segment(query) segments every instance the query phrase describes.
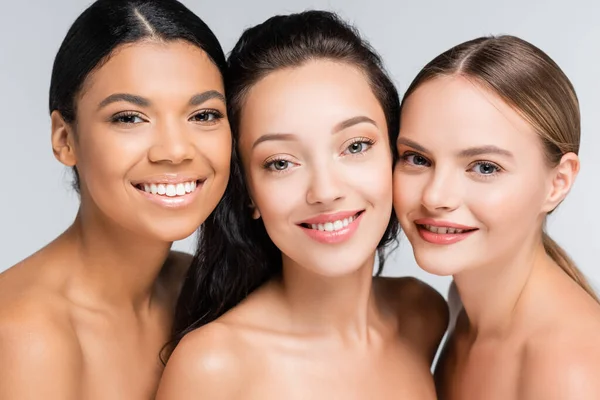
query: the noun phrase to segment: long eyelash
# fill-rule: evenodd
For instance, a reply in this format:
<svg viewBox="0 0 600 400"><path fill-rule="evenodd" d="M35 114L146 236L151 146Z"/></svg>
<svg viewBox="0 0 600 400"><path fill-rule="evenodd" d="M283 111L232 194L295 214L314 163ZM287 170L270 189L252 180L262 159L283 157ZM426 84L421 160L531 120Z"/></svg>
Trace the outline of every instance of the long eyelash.
<svg viewBox="0 0 600 400"><path fill-rule="evenodd" d="M122 123L124 122L118 120L121 118L126 117L137 117L141 119L143 119L142 115L140 113L132 111L124 111L113 115L110 119L110 121L114 123Z"/></svg>
<svg viewBox="0 0 600 400"><path fill-rule="evenodd" d="M289 163L293 163L291 161L285 158L281 157L277 157L273 158L270 158L264 161L262 166L266 171L276 173L283 173L287 172L289 168L287 168L284 170L276 170L271 168L272 165L277 162L281 161L285 161Z"/></svg>
<svg viewBox="0 0 600 400"><path fill-rule="evenodd" d="M369 146L366 150L362 151L359 153L352 153L348 155L355 156L361 156L368 152L376 142L376 141L370 138L366 137L358 137L351 139L345 146L346 149L350 147L352 145L356 143L365 143Z"/></svg>
<svg viewBox="0 0 600 400"><path fill-rule="evenodd" d="M220 111L216 109L203 109L193 114L191 118L193 118L199 115L204 114L212 114L215 118L216 119L220 119L224 118L224 114Z"/></svg>
<svg viewBox="0 0 600 400"><path fill-rule="evenodd" d="M494 173L490 174L480 174L476 173L479 179L492 179L497 177L503 170L504 169L497 164L489 161L477 161L471 164L472 165L470 169L471 170L478 166L485 165L489 165L493 166L496 170Z"/></svg>
<svg viewBox="0 0 600 400"><path fill-rule="evenodd" d="M404 153L400 154L399 159L400 162L404 164L408 163L407 162L407 157L412 156L416 156L424 158L429 164L432 164L431 160L423 155L417 152L413 151L405 151Z"/></svg>

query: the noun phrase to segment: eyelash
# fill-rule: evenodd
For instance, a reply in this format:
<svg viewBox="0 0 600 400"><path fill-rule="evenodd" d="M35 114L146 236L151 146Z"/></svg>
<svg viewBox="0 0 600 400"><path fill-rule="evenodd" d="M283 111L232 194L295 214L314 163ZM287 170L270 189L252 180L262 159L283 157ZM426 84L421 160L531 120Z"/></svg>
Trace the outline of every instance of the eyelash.
<svg viewBox="0 0 600 400"><path fill-rule="evenodd" d="M346 146L344 153L348 150L349 150L350 146L357 144L366 144L368 147L364 150L357 153L350 153L346 155L356 156L360 156L362 155L371 149L371 148L375 143L375 141L369 138L365 137L359 137L351 139L350 143Z"/></svg>
<svg viewBox="0 0 600 400"><path fill-rule="evenodd" d="M470 164L469 172L475 173L479 179L489 179L497 177L497 175L503 171L502 167L495 163L488 161L477 161ZM404 152L400 157L400 161L405 164L408 164L415 167L427 167L431 166L431 162L427 158L420 154L413 152ZM480 166L491 166L495 171L489 174L477 173L472 170L477 167ZM408 160L411 156L415 157L419 157L423 159L428 165L419 165L409 162Z"/></svg>
<svg viewBox="0 0 600 400"><path fill-rule="evenodd" d="M280 170L274 168L275 163L283 161L289 164L294 164L293 162L289 160L282 157L274 157L276 158L271 158L266 160L263 165L264 169L274 173L286 173L289 169L289 167L284 169Z"/></svg>
<svg viewBox="0 0 600 400"><path fill-rule="evenodd" d="M137 124L141 122L124 121L124 119L129 118L137 117L143 122L147 122L140 113L132 111L126 111L116 114L111 117L111 122L116 124L129 125ZM192 115L189 119L192 120L196 117L202 115L208 116L212 116L214 119L207 121L192 121L202 124L206 124L211 125L216 123L224 117L223 113L215 109L206 109L198 112Z"/></svg>
<svg viewBox="0 0 600 400"><path fill-rule="evenodd" d="M289 167L279 170L274 168L274 165L278 162L285 162L289 164L285 165L294 164L293 162L285 158L281 157L276 157L274 158L268 159L263 163L263 168L271 172L278 173L284 173L288 171ZM346 151L353 145L358 143L368 145L367 149L361 151L357 153L351 153L348 155L355 156L359 156L365 153L370 150L371 146L376 142L370 138L362 137L352 139L350 143L346 147Z"/></svg>

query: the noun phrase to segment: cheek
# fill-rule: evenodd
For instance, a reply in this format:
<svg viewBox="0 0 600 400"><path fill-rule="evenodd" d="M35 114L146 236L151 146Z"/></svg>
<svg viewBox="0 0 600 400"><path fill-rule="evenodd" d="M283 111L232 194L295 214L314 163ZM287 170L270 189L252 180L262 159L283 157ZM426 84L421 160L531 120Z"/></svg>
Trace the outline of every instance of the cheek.
<svg viewBox="0 0 600 400"><path fill-rule="evenodd" d="M400 220L404 219L406 215L413 211L417 210L420 206L420 201L422 190L424 184L423 179L416 175L410 175L402 172L396 167L393 176L393 203L395 212Z"/></svg>
<svg viewBox="0 0 600 400"><path fill-rule="evenodd" d="M125 133L117 135L113 132L108 132L97 129L84 132L85 137L80 137L77 152L77 167L82 181L87 186L105 188L105 192L110 193L106 188L125 181L128 171L144 158L147 151L146 135L141 132L131 133Z"/></svg>
<svg viewBox="0 0 600 400"><path fill-rule="evenodd" d="M228 175L230 166L232 147L230 130L228 125L226 125L216 131L202 133L197 135L194 144L198 153L207 160L215 174L223 174Z"/></svg>
<svg viewBox="0 0 600 400"><path fill-rule="evenodd" d="M523 177L512 177L498 182L492 182L488 184L481 184L473 185L467 193L469 208L476 218L484 224L490 231L503 232L511 232L512 236L518 231L529 230L534 224L539 214L543 200L543 187L531 180Z"/></svg>
<svg viewBox="0 0 600 400"><path fill-rule="evenodd" d="M285 176L275 176L275 174L265 171L258 167L254 167L250 174L248 181L253 200L260 213L266 229L269 231L273 230L278 225L282 223L287 223L294 209L305 200L300 189L302 185L298 178L300 174L296 173Z"/></svg>

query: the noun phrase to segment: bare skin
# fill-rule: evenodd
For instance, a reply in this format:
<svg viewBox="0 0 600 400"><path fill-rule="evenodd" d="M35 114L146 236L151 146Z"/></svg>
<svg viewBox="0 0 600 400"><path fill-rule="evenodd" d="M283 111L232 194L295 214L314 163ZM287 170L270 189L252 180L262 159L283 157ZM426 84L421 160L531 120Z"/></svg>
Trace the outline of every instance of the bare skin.
<svg viewBox="0 0 600 400"><path fill-rule="evenodd" d="M173 241L182 239L193 233L214 208L222 195L228 181L231 137L226 117L221 74L218 69L201 49L183 42L159 42L145 41L118 48L110 59L88 77L78 101L77 130L65 122L57 112L53 113L52 145L56 158L67 166L77 165L81 183L81 205L73 225L46 247L0 275L0 398L8 400L42 399L57 400L103 399L146 400L154 396L162 370L159 352L169 339L175 303L183 276L192 259L190 255L170 251ZM167 197L144 191L144 183L186 182L192 180L199 182L190 193ZM106 101L124 93L144 99L136 102L126 97Z"/></svg>
<svg viewBox="0 0 600 400"><path fill-rule="evenodd" d="M308 300L299 293L294 296L284 290L285 282L273 281L254 293L243 303L216 321L187 335L176 349L170 360L156 399L291 399L400 399L436 399L435 390L430 371L432 361L446 329L448 318L446 301L434 290L414 278L375 278L371 287L368 267L357 276L345 278L346 282L322 282L322 287L309 289L322 294ZM334 284L337 297L324 295ZM345 285L348 290L343 294L339 287ZM181 376L193 377L182 382Z"/></svg>
<svg viewBox="0 0 600 400"><path fill-rule="evenodd" d="M557 166L550 166L542 150L539 135L522 116L493 93L460 75L439 77L424 83L410 95L402 112L402 128L398 144L401 160L394 173L396 188L394 205L404 231L411 242L418 264L426 271L440 275L452 275L455 283L451 290L460 295L459 313L437 365L435 375L438 394L442 400L537 400L600 399L600 384L596 376L600 370L600 305L545 252L541 230L546 216L564 200L571 188L579 170L579 159L574 153L565 153ZM450 232L431 231L430 227L453 226L465 226L461 240L443 242L438 238Z"/></svg>
<svg viewBox="0 0 600 400"><path fill-rule="evenodd" d="M600 328L600 306L546 256L542 247L528 275L509 288L503 288L502 293L512 292L520 295L504 304L498 319L478 326L478 319L469 320L468 313L472 306L474 314L482 306L466 303L458 318L456 326L443 350L435 372L437 388L441 399L516 399L520 400L551 399L597 399L600 388L596 378L600 365L600 347L596 333Z"/></svg>
<svg viewBox="0 0 600 400"><path fill-rule="evenodd" d="M430 369L436 350L448 324L448 310L445 300L432 288L412 278L373 278L374 252L389 222L392 206L391 155L385 118L364 74L354 66L323 60L317 60L298 67L272 72L252 87L242 115L240 147L253 204L253 217L262 219L271 239L282 252L283 274L254 292L242 303L218 319L188 334L177 346L167 365L156 397L161 400L212 399L435 399L434 384ZM341 233L336 243L313 237L302 221L343 212L350 216L360 210L360 221L351 220L355 233ZM264 133L288 132L282 141Z"/></svg>

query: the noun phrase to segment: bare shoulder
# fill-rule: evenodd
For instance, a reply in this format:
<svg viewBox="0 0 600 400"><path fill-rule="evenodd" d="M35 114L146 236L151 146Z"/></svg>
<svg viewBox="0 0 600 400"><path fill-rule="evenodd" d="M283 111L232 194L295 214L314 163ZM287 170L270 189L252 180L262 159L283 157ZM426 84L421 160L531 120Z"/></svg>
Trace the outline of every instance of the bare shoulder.
<svg viewBox="0 0 600 400"><path fill-rule="evenodd" d="M600 399L600 382L597 375L600 370L600 339L596 331L581 332L565 331L560 330L548 333L532 339L530 343L526 345L522 362L522 367L520 391L524 400L536 399L561 400L573 399L584 400Z"/></svg>
<svg viewBox="0 0 600 400"><path fill-rule="evenodd" d="M438 347L447 329L449 320L449 311L447 302L442 295L431 286L420 280L412 277L390 278L376 278L376 285L386 300L397 312L399 319L402 333L416 346L421 349L433 360Z"/></svg>
<svg viewBox="0 0 600 400"><path fill-rule="evenodd" d="M39 291L12 292L14 297L10 299L3 295L0 304L0 398L5 399L78 399L80 394L80 371L82 371L82 356L76 334L71 325L69 316L62 304L60 298L52 293Z"/></svg>
<svg viewBox="0 0 600 400"><path fill-rule="evenodd" d="M176 347L168 361L159 386L157 400L166 399L173 400L193 398L228 399L240 397L240 390L246 369L244 363L244 350L235 329L224 323L214 321L187 334Z"/></svg>

